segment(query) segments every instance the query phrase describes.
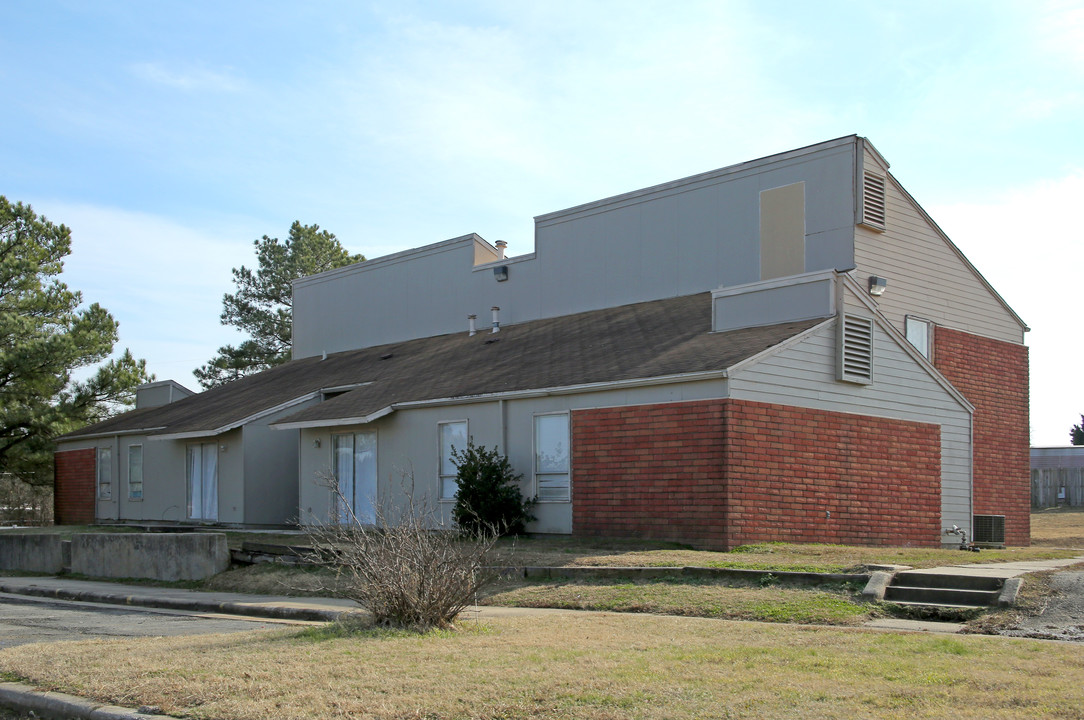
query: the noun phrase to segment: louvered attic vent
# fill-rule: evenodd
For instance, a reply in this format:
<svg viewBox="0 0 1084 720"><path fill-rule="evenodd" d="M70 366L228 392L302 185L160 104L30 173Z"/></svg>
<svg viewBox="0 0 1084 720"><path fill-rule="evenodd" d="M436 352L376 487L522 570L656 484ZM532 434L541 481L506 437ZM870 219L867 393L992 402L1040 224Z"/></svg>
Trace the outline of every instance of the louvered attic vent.
<svg viewBox="0 0 1084 720"><path fill-rule="evenodd" d="M873 379L873 323L870 319L848 315L843 315L840 334L839 379L844 381L865 384L871 383Z"/></svg>
<svg viewBox="0 0 1084 720"><path fill-rule="evenodd" d="M863 185L862 208L860 224L870 228L882 231L886 229L886 178L870 171L863 171Z"/></svg>

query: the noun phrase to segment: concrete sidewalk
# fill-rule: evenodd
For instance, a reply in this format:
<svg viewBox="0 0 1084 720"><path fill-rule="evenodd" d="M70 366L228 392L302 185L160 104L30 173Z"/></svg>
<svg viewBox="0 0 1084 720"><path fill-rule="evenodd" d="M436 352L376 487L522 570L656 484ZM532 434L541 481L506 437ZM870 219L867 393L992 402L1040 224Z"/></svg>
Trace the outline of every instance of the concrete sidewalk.
<svg viewBox="0 0 1084 720"><path fill-rule="evenodd" d="M1059 569L1077 564L1084 563L1084 555L1075 558L1061 559L1024 561L1000 563L988 563L964 564L923 569L909 569L908 573L938 574L1008 579L1021 576L1028 573Z"/></svg>
<svg viewBox="0 0 1084 720"><path fill-rule="evenodd" d="M312 621L333 621L346 612L357 612L361 609L352 601L332 598L300 597L201 591L173 588L125 584L101 581L74 580L61 577L0 577L0 593L132 606L281 619Z"/></svg>
<svg viewBox="0 0 1084 720"><path fill-rule="evenodd" d="M38 577L0 577L0 593L143 607L304 621L335 621L342 613L362 611L354 601L322 597L298 597L203 591L42 576ZM966 564L907 571L914 573L975 576L1009 579L1029 573L1061 568L1084 562L1084 555L1077 558L1000 563ZM481 607L468 610L468 617L494 617L544 612L536 609ZM549 612L572 612L553 609Z"/></svg>

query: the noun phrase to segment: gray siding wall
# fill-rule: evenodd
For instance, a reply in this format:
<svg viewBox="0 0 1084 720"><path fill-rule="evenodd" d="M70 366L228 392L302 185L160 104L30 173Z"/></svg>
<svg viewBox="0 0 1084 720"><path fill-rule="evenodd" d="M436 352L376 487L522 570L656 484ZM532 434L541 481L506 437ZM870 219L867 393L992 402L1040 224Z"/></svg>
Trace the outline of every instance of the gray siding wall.
<svg viewBox="0 0 1084 720"><path fill-rule="evenodd" d="M731 398L929 423L940 423L942 443L942 521L944 528L956 524L971 531L971 417L969 412L914 360L880 327L876 328L874 342L874 382L868 386L836 381L837 325L833 322L798 342L745 368L735 371L730 378Z"/></svg>
<svg viewBox="0 0 1084 720"><path fill-rule="evenodd" d="M880 310L902 333L906 314L915 315L949 327L1009 342L1023 343L1023 329L1020 324L961 257L951 244L926 218L889 175L886 192L886 232L877 232L858 225L855 229L855 251L856 277L862 285L871 274L888 279L888 289L877 301ZM876 161L867 153L865 161L870 168L877 167Z"/></svg>
<svg viewBox="0 0 1084 720"><path fill-rule="evenodd" d="M398 411L368 425L301 430L300 495L301 520L307 524L327 522L331 494L320 483L320 478L328 476L332 467L331 434L376 429L378 446L378 500L390 508L400 507L404 501L403 479L413 477L414 497L438 511L447 523L452 504L437 502L439 444L437 424L444 421L467 420L469 434L477 445L498 446L508 457L515 470L524 475L520 490L528 497L536 494L534 475L534 416L541 413L560 412L589 408L690 401L726 397L727 382L715 380L512 400L482 402ZM528 528L533 532L566 534L572 532L572 507L570 502L549 502L536 505L534 512L538 519ZM315 440L320 440L320 448L314 448ZM576 480L574 475L571 481L574 489Z"/></svg>
<svg viewBox="0 0 1084 720"><path fill-rule="evenodd" d="M315 399L245 425L243 429L244 463L244 523L277 525L297 522L299 504L297 475L299 464L299 432L295 430L278 430L270 428L269 424L280 418L315 404Z"/></svg>
<svg viewBox="0 0 1084 720"><path fill-rule="evenodd" d="M187 491L185 472L185 453L184 442L148 440L145 435L123 435L118 437L68 441L60 443L57 450L64 451L108 446L114 448L113 479L114 484L113 507L110 516L102 515L102 504L97 505L98 520L117 519L121 521L182 521L186 519ZM142 445L144 456L144 484L142 500L129 500L128 495L127 451L130 445ZM115 459L119 453L121 460Z"/></svg>
<svg viewBox="0 0 1084 720"><path fill-rule="evenodd" d="M853 267L855 139L844 139L642 190L536 218L535 254L497 262L508 267L509 280L496 283L491 264L475 267L477 236L467 236L303 279L294 288L294 358L298 358L466 330L468 314L478 314L480 327L489 326L490 306L500 306L501 322L507 324L687 294L761 280L760 192L804 182L805 210L804 271Z"/></svg>

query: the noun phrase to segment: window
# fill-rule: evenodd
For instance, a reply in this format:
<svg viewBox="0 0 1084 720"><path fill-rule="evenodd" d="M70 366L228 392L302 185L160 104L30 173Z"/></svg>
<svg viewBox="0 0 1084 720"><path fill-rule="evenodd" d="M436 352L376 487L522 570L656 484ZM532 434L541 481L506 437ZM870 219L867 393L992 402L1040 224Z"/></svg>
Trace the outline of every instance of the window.
<svg viewBox="0 0 1084 720"><path fill-rule="evenodd" d="M129 500L142 500L143 494L143 449L142 445L133 445L128 447L128 496Z"/></svg>
<svg viewBox="0 0 1084 720"><path fill-rule="evenodd" d="M842 315L840 330L839 380L863 384L872 383L873 367L873 323L871 319L848 315Z"/></svg>
<svg viewBox="0 0 1084 720"><path fill-rule="evenodd" d="M332 435L332 449L335 472L341 497L336 497L334 516L342 523L350 523L352 515L361 524L372 524L376 522L377 482L377 472L376 453L377 449L376 432L370 431L351 434Z"/></svg>
<svg viewBox="0 0 1084 720"><path fill-rule="evenodd" d="M111 448L107 447L97 448L96 477L99 499L106 500L111 500L111 480L112 476L111 459Z"/></svg>
<svg viewBox="0 0 1084 720"><path fill-rule="evenodd" d="M863 171L862 206L860 224L876 230L882 231L886 229L886 178L870 171Z"/></svg>
<svg viewBox="0 0 1084 720"><path fill-rule="evenodd" d="M217 443L201 443L187 446L188 514L189 519L212 521L217 521L218 517L217 469L218 449Z"/></svg>
<svg viewBox="0 0 1084 720"><path fill-rule="evenodd" d="M930 335L932 327L932 323L922 319L910 316L905 316L905 332L907 340L926 358L930 360Z"/></svg>
<svg viewBox="0 0 1084 720"><path fill-rule="evenodd" d="M457 490L457 467L453 461L452 450L463 451L466 447L468 439L467 421L444 422L439 424L440 446L439 470L440 500L454 500Z"/></svg>
<svg viewBox="0 0 1084 720"><path fill-rule="evenodd" d="M569 414L535 415L535 476L537 496L540 501L570 501L570 489Z"/></svg>

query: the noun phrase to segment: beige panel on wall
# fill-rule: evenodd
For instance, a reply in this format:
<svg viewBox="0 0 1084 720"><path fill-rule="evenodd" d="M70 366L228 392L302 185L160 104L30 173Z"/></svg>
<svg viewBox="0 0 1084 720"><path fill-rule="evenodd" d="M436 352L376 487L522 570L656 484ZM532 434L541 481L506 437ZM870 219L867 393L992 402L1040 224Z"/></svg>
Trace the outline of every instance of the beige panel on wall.
<svg viewBox="0 0 1084 720"><path fill-rule="evenodd" d="M805 272L805 204L804 181L789 185L762 191L760 195L760 257L761 281Z"/></svg>

